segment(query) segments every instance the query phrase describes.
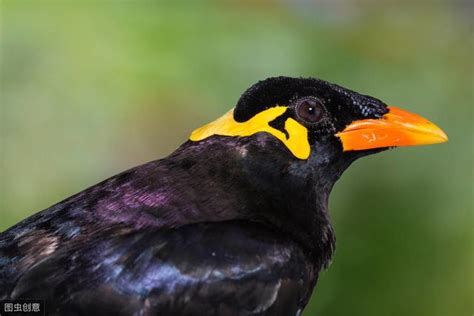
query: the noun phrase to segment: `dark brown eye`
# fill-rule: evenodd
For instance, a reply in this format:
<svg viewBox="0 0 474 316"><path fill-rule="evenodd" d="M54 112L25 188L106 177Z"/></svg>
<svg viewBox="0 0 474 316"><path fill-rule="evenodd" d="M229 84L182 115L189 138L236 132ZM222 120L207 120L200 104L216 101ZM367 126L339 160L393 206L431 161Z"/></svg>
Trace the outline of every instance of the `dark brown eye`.
<svg viewBox="0 0 474 316"><path fill-rule="evenodd" d="M314 98L303 98L296 101L296 106L295 108L297 116L303 120L309 123L315 123L321 120L324 116L325 112L323 106L320 101Z"/></svg>

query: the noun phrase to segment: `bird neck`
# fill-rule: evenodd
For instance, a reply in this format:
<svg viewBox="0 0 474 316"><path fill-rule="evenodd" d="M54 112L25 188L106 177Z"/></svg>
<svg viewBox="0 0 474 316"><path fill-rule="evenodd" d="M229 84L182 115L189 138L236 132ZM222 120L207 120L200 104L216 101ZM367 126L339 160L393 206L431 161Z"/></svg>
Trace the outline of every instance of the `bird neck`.
<svg viewBox="0 0 474 316"><path fill-rule="evenodd" d="M267 225L297 241L308 253L319 266L327 266L334 249L335 237L329 220L328 205L328 198L333 185L348 164L334 159L330 145L327 149L322 145L315 149L308 160L301 160L294 157L277 141L263 132L247 138L239 138L214 136L199 142L187 142L171 155L169 161L186 168L190 178L192 190L196 192L198 208L201 212L213 212L208 220L246 219Z"/></svg>

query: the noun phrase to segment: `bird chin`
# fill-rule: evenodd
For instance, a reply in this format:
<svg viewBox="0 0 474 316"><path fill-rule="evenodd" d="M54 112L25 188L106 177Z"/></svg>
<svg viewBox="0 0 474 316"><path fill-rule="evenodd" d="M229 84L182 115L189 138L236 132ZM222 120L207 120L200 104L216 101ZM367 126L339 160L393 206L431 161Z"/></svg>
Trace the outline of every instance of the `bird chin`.
<svg viewBox="0 0 474 316"><path fill-rule="evenodd" d="M382 148L377 148L371 149L352 151L348 151L344 152L344 156L349 159L351 163L361 158L386 151L397 147L380 147Z"/></svg>

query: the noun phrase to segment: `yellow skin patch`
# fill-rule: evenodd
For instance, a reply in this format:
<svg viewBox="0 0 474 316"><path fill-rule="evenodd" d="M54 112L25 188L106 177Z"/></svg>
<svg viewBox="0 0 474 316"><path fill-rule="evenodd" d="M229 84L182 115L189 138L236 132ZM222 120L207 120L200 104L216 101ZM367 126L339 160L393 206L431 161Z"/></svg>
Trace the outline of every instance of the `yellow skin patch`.
<svg viewBox="0 0 474 316"><path fill-rule="evenodd" d="M229 136L244 137L252 135L259 132L266 132L272 135L281 141L291 152L294 156L300 159L307 159L310 154L310 145L308 139L308 129L292 118L288 118L285 123L285 128L289 135L288 140L283 132L270 126L269 123L281 115L286 111L287 107L283 106L277 106L268 109L257 114L246 122L238 122L233 119L233 108L220 118L193 131L190 137L190 141L199 141L214 135Z"/></svg>

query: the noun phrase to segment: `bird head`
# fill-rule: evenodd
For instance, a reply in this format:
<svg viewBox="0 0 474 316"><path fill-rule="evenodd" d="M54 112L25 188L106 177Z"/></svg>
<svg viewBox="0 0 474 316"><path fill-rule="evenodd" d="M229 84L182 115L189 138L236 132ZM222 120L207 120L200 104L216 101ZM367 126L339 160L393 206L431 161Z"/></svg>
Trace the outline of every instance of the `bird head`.
<svg viewBox="0 0 474 316"><path fill-rule="evenodd" d="M258 82L245 91L234 108L217 120L194 131L190 137L191 141L198 141L214 135L237 137L249 137L257 133L267 133L279 140L296 159L307 160L318 151L318 146L330 145L342 156L344 152L363 151L365 155L380 151L371 149L383 149L391 147L410 146L439 143L447 141L447 136L440 128L427 120L415 114L396 107L387 106L384 102L372 97L364 95L325 81L312 78L275 77ZM269 156L276 153L268 151ZM358 153L357 157L364 156Z"/></svg>
<svg viewBox="0 0 474 316"><path fill-rule="evenodd" d="M420 116L399 108L389 106L379 100L322 80L311 78L274 77L258 82L245 91L234 108L218 119L192 132L190 139L191 143L197 143L211 161L205 168L217 169L221 166L223 177L220 186L226 188L226 194L232 190L239 193L238 203L244 212L251 211L243 216L267 223L289 233L316 253L325 265L331 256L334 245L334 239L327 209L329 194L334 184L348 166L356 159L392 147L409 146L447 142L447 136L440 128Z"/></svg>

